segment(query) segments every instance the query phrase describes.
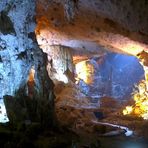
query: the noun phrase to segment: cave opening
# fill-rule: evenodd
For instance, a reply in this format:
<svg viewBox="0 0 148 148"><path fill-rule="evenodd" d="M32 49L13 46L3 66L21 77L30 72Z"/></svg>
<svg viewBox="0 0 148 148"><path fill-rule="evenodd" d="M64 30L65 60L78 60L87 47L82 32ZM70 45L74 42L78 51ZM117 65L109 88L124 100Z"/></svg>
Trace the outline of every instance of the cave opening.
<svg viewBox="0 0 148 148"><path fill-rule="evenodd" d="M143 68L139 63L138 59L132 56L130 56L114 53L109 53L104 56L97 58L91 58L89 62L91 63L92 68L88 67L87 67L89 70L81 68L78 67L80 75L80 78L87 84L91 83L90 84L90 88L88 87L82 88L87 94L89 96L99 98L104 96L108 96L121 100L127 100L131 97L130 95L132 92L134 87L140 80L144 79L144 73ZM90 82L83 80L83 77L84 79L88 80L89 78ZM82 78L81 78L81 74L82 72ZM84 84L79 84L80 86Z"/></svg>
<svg viewBox="0 0 148 148"><path fill-rule="evenodd" d="M139 86L143 81L146 82L145 69L141 62L140 57L147 46L131 38L127 38L125 34L123 36L115 33L110 33L103 31L98 33L98 29L94 31L92 26L90 31L89 28L85 28L89 23L84 27L85 32L82 32L80 22L77 22L68 24L58 8L56 9L58 14L57 16L55 13L51 20L49 15L46 13L47 17L42 15L37 17L36 37L39 45L44 52L47 53L48 61L47 69L49 76L53 81L55 85L54 91L56 96L55 103L55 108L57 117L60 123L69 127L79 132L83 129L85 131L91 131L96 132L94 128L89 122L93 122L96 126L102 124L106 126L120 127L123 130L115 130L115 134L119 135L123 133L127 136L133 136L133 123L127 120L133 119L134 121L141 120L141 115L132 113L138 112L137 109L138 104L134 98L135 94L139 91ZM117 122L120 125L125 125L125 127L116 125ZM147 56L141 58L145 60ZM109 135L107 131L104 135ZM114 129L108 132L114 132ZM56 3L52 5L56 7ZM143 100L147 99L147 96L143 99ZM74 33L72 30L75 29Z"/></svg>
<svg viewBox="0 0 148 148"><path fill-rule="evenodd" d="M76 40L70 40L68 43L65 39L61 39L56 44L54 38L51 45L51 40L47 38L51 35L51 34L49 29L40 29L42 25L40 21L36 29L36 35L38 43L42 49L48 56L48 63L47 70L49 75L55 83L55 92L57 99L55 100L56 104L60 104L72 106L76 106L88 108L102 108L104 111L104 108L109 107L114 108L115 111L129 103L130 106L133 93L136 91L136 87L140 81L145 79L145 72L137 57L116 52L111 52L99 46L95 46L95 50L91 42L82 41ZM62 102L62 96L64 99L65 92L68 94L73 94L72 97L66 95L66 100ZM128 109L123 109L123 115L128 114ZM71 97L77 98L81 98L80 101L74 99L70 100ZM83 97L88 99L82 101ZM64 45L58 44L60 42ZM70 99L67 101L68 97ZM69 87L67 90L67 86ZM84 95L82 98L82 94ZM64 82L64 84L61 83Z"/></svg>

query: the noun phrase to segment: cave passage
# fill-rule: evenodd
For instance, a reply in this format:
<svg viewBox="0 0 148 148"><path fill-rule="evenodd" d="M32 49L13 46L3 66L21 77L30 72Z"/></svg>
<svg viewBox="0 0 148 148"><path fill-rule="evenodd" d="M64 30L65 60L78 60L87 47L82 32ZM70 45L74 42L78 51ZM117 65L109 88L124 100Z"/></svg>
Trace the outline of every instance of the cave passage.
<svg viewBox="0 0 148 148"><path fill-rule="evenodd" d="M64 148L68 147L75 148L99 148L103 147L110 148L145 146L147 148L148 132L147 134L148 122L148 22L148 4L147 0L141 0L137 1L131 0L127 1L123 0L92 0L24 0L1 0L0 5L0 138L0 147L7 147L17 148L28 147L47 147L52 148L59 147Z"/></svg>
<svg viewBox="0 0 148 148"><path fill-rule="evenodd" d="M78 73L80 70L82 74L80 76L82 75L81 82L79 80L79 85L82 91L86 93L89 96L93 98L100 98L104 96L109 96L121 101L130 99L135 86L139 83L140 80L144 79L144 71L137 58L130 56L114 53L107 53L106 55L98 58L92 58L88 61L86 61L90 63L93 68L93 70L90 69L90 66L87 67L89 70L86 69L86 75L85 73L85 69L82 68L84 67L80 67ZM90 81L89 83L85 82L86 81L82 79L89 79ZM90 85L86 85L89 84L90 82ZM82 62L79 63L82 64Z"/></svg>

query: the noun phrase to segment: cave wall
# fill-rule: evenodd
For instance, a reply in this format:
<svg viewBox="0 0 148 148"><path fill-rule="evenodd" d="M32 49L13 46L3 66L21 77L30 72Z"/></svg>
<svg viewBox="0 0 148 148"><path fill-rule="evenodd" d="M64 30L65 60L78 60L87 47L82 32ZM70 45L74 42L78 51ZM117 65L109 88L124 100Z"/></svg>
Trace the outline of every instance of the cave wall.
<svg viewBox="0 0 148 148"><path fill-rule="evenodd" d="M28 76L29 70L31 67L31 49L33 46L33 41L30 39L28 37L29 32L33 31L34 29L35 24L32 19L33 19L34 11L34 4L32 0L32 6L28 3L31 1L20 2L22 1L1 1L0 8L1 18L0 23L1 21L0 32L0 43L1 51L0 49L1 61L0 66L1 82L0 80L1 88L1 92L0 96L1 98L6 94L10 95L14 95L15 90L19 89L20 86L25 83ZM3 26L7 26L5 25L9 26L7 28L3 28ZM5 15L2 14L4 13ZM13 28L11 29L8 28Z"/></svg>
<svg viewBox="0 0 148 148"><path fill-rule="evenodd" d="M145 0L138 1L130 0L120 0L122 1L114 0L107 0L109 1L101 0L95 0L91 1L87 0L78 0L74 6L73 5L71 0L63 0L59 1L59 0L48 1L44 0L45 1L37 0L37 19L38 25L37 29L38 35L45 39L48 44L52 45L59 44L71 47L74 45L69 45L69 42L72 42L73 40L88 41L92 43L101 45L105 47L109 50L116 52L124 53L132 55L136 55L145 49L146 52L148 47L147 42L148 41L147 32L148 32L147 27L148 26L147 21L148 16L147 14L148 6ZM69 21L69 15L71 15L71 19ZM81 50L85 50L82 47ZM72 14L74 10L74 15ZM67 12L69 13L67 17Z"/></svg>
<svg viewBox="0 0 148 148"><path fill-rule="evenodd" d="M35 71L35 84L34 88L37 94L32 94L38 96L38 98L49 101L51 104L50 109L52 110L54 106L53 103L54 96L53 93L53 84L49 77L46 69L47 61L47 57L39 47L37 43L34 31L36 26L35 17L35 5L36 5L34 0L24 0L26 1L18 0L2 0L0 3L0 93L1 100L5 95L9 95L14 96L19 89L21 89L25 95L28 95L27 84L28 79L30 70L33 67Z"/></svg>
<svg viewBox="0 0 148 148"><path fill-rule="evenodd" d="M73 53L73 49L69 48L65 46L57 45L51 45L53 46L48 45L44 46L40 46L45 53L47 53L48 57L48 61L47 68L48 73L52 80L56 80L66 82L64 83L68 83L69 80L67 79L74 79L74 74L73 76L74 71L73 58L72 59Z"/></svg>
<svg viewBox="0 0 148 148"><path fill-rule="evenodd" d="M0 87L2 89L1 92L0 97L1 97L6 94L13 95L15 91L16 90L27 82L29 72L32 66L35 66L36 75L36 79L38 77L38 73L39 69L41 69L46 66L45 62L43 62L47 60L43 56L42 50L40 49L39 48L35 39L34 28L35 30L35 17L34 19L35 11L35 1L31 0L23 1L16 0L14 1L1 1L0 10L1 17L0 24L0 60L1 58L0 66L1 74L0 72L1 77L1 81L0 82L2 87ZM40 87L41 82L37 82L37 87Z"/></svg>

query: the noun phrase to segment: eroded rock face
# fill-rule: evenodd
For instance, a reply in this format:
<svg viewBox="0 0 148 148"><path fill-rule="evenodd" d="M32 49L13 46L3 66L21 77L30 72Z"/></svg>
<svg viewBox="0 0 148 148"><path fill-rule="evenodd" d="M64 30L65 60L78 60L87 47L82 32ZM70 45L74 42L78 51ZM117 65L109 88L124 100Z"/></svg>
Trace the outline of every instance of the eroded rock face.
<svg viewBox="0 0 148 148"><path fill-rule="evenodd" d="M13 95L15 90L17 90L20 86L24 85L28 78L29 72L32 66L34 66L36 71L35 78L39 81L38 79L40 71L45 71L46 61L46 55L44 55L42 51L37 45L35 38L34 30L35 24L34 16L35 2L30 0L24 2L16 0L16 1L11 2L7 1L1 2L1 4L0 8L2 15L0 16L3 16L6 22L4 23L9 23L10 27L6 28L5 29L1 28L0 40L1 56L1 64L0 62L1 68L0 67L1 73L1 84L3 84L3 87L1 87L1 98L4 94ZM40 87L41 82L36 82L36 86ZM11 27L13 27L15 31L13 32L8 29ZM5 14L4 16L3 14L4 12ZM10 7L9 9L7 8Z"/></svg>
<svg viewBox="0 0 148 148"><path fill-rule="evenodd" d="M27 0L23 1L19 0L2 0L0 3L0 93L0 98L3 98L4 95L9 95L14 96L16 91L23 88L24 94L28 95L27 85L30 69L34 66L35 74L34 79L35 83L34 88L36 90L36 94L40 99L47 100L47 102L51 102L51 111L53 107L53 84L49 78L48 74L46 70L47 61L47 57L38 46L36 41L34 32L35 26L35 22L34 18L35 12L35 0Z"/></svg>
<svg viewBox="0 0 148 148"><path fill-rule="evenodd" d="M33 21L29 23L28 25L26 20L29 19L31 20L34 14L34 9L31 5L30 7L29 1L24 2L22 2L15 0L17 1L2 1L0 2L1 22L2 25L9 24L9 27L5 27L5 28L0 27L0 41L1 52L0 50L1 58L0 68L1 80L1 92L0 96L1 98L6 94L13 95L15 90L17 90L20 86L21 85L25 83L30 67L31 69L31 65L30 63L31 59L30 52L31 54L31 49L33 46L33 41L27 37L27 34L34 29L31 25L31 24L35 23ZM13 28L16 33L15 35L9 28ZM5 22L2 21L4 18ZM32 4L33 6L33 1Z"/></svg>
<svg viewBox="0 0 148 148"><path fill-rule="evenodd" d="M139 54L143 50L147 50L148 47L147 42L148 38L147 36L148 32L147 27L148 26L147 21L148 17L147 12L148 5L145 0L139 1L130 0L128 1L108 0L110 1L98 0L91 1L87 0L80 0L69 3L68 4L68 0L62 1L57 0L51 1L44 1L38 0L37 7L37 19L38 25L36 30L38 35L44 39L46 39L46 43L52 45L59 44L71 47L74 45L68 43L74 40L89 41L95 43L100 44L112 51L125 53L135 55ZM69 15L71 16L71 20L69 22ZM70 11L68 17L67 14L68 10ZM72 9L75 14L71 14ZM69 7L66 6L69 4ZM78 46L81 47L81 45Z"/></svg>
<svg viewBox="0 0 148 148"><path fill-rule="evenodd" d="M41 46L42 50L46 53L47 53L48 57L48 63L47 67L48 73L52 80L53 80L57 79L55 80L61 81L67 83L68 83L68 81L67 72L71 73L71 76L72 76L73 71L74 73L74 68L72 54L72 49L69 48L64 46L58 45L51 46L47 45L49 46ZM72 78L70 79L74 79L74 75L73 78L71 77Z"/></svg>
<svg viewBox="0 0 148 148"><path fill-rule="evenodd" d="M83 130L81 129L90 130L91 128L91 124L88 123L92 120L96 120L96 118L94 114L93 113L93 108L95 111L95 108L98 109L97 107L98 103L95 107L93 106L91 106L90 99L91 98L89 98L79 90L79 88L76 84L72 83L66 84L59 82L55 87L55 93L56 97L55 102L55 107L57 118L60 124L64 125L71 128L75 131L76 130Z"/></svg>

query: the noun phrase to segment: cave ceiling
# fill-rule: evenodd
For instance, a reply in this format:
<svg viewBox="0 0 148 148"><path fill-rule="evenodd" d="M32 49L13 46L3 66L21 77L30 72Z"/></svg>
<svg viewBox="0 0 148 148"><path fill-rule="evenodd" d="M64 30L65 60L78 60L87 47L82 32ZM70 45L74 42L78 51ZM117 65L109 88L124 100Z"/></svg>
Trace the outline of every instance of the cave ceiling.
<svg viewBox="0 0 148 148"><path fill-rule="evenodd" d="M108 49L111 51L133 55L136 55L145 49L146 53L148 50L148 1L146 0L110 0L37 0L36 15L37 24L36 31L37 38L38 42L41 46L52 45L62 45L78 49L84 49L88 50L97 51L97 49ZM72 16L67 16L67 11ZM73 1L71 6L70 7L71 2L69 1Z"/></svg>

